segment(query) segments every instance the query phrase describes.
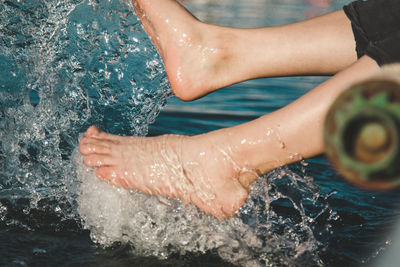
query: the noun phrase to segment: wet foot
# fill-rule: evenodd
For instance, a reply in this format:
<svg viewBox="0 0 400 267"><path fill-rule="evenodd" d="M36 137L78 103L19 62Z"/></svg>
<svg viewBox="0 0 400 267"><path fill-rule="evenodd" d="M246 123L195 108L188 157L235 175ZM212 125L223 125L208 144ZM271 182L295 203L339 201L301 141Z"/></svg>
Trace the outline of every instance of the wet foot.
<svg viewBox="0 0 400 267"><path fill-rule="evenodd" d="M203 211L220 219L233 216L243 204L248 195L249 183L243 182L242 168L233 161L229 153L217 145L218 138L209 134L191 137L175 135L168 135L157 137L121 137L102 132L92 125L81 140L79 150L84 156L84 164L90 167L97 167L96 175L100 180L105 180L118 187L137 190L147 194L164 196L179 199L185 203L192 203Z"/></svg>
<svg viewBox="0 0 400 267"><path fill-rule="evenodd" d="M219 27L205 24L199 21L194 17L180 4L174 0L133 0L134 7L146 31L157 48L163 60L172 89L176 96L183 100L193 100L222 87L231 84L226 71L226 66L229 66L230 57L225 46L227 42L226 38L222 37L226 31L221 31Z"/></svg>

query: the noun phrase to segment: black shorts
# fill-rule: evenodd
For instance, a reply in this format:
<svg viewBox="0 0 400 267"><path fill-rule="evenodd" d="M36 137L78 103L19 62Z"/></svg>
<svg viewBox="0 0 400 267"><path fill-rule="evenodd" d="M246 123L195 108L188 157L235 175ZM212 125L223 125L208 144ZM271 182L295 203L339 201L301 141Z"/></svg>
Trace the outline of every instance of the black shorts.
<svg viewBox="0 0 400 267"><path fill-rule="evenodd" d="M344 7L344 10L348 18L350 19L356 43L356 51L359 58L364 55L367 55L376 61L380 66L386 64L400 62L400 0L359 0L349 4Z"/></svg>

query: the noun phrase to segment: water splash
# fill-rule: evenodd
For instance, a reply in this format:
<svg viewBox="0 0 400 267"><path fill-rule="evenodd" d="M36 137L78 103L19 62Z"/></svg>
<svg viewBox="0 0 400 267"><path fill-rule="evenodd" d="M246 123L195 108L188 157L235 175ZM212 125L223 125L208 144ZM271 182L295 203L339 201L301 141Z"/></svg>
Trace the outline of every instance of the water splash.
<svg viewBox="0 0 400 267"><path fill-rule="evenodd" d="M1 80L0 85L0 186L2 197L9 199L9 195L17 194L29 200L28 208L37 208L41 199L56 200L50 207L66 217L76 218L75 203L78 181L69 159L72 151L77 143L79 133L92 124L120 134L143 135L147 134L147 125L154 120L170 93L169 85L159 56L144 32L132 10L130 1L100 1L78 0L46 1L3 1L0 6L0 43ZM57 209L63 199L66 209Z"/></svg>

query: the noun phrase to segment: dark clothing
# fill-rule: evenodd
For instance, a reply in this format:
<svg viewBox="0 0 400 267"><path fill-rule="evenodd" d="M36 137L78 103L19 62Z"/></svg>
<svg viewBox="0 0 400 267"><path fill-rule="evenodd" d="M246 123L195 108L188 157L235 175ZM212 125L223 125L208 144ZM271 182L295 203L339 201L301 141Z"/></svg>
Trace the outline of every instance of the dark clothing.
<svg viewBox="0 0 400 267"><path fill-rule="evenodd" d="M358 57L365 55L367 55L376 61L380 66L386 64L400 62L400 0L359 0L349 4L344 7L344 10L351 23L356 42L356 50Z"/></svg>

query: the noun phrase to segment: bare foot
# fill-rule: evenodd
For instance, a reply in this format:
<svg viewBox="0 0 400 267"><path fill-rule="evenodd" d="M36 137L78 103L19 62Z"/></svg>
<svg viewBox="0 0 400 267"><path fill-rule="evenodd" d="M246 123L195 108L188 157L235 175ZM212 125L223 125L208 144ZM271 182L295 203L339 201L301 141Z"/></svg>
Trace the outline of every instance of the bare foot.
<svg viewBox="0 0 400 267"><path fill-rule="evenodd" d="M99 179L106 180L115 186L133 189L149 194L175 198L179 199L185 203L193 203L202 210L220 219L233 216L243 204L248 195L249 183L243 182L242 178L249 175L246 173L242 174L243 169L233 161L228 152L223 150L213 142L219 139L209 134L191 137L175 135L168 135L157 137L121 137L102 132L92 125L81 140L79 150L84 156L84 163L91 167L97 167L96 175Z"/></svg>
<svg viewBox="0 0 400 267"><path fill-rule="evenodd" d="M174 0L132 0L135 9L146 31L157 48L164 62L166 70L173 92L181 99L186 101L195 99L215 90L230 84L226 70L229 65L230 56L226 47L227 40L222 37L226 31L221 31L219 27L205 24L200 22L194 17L180 4Z"/></svg>

